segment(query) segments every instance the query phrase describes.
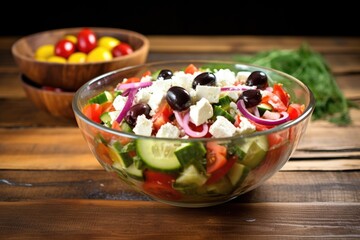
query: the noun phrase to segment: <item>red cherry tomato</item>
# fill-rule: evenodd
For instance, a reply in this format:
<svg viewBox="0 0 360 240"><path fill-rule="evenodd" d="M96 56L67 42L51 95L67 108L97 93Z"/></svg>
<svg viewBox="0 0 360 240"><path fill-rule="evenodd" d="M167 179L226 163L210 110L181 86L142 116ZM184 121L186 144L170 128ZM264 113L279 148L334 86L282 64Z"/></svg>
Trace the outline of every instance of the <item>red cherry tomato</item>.
<svg viewBox="0 0 360 240"><path fill-rule="evenodd" d="M97 39L95 34L91 29L87 28L84 28L78 33L77 38L77 46L78 50L85 53L89 53L92 50L97 46Z"/></svg>
<svg viewBox="0 0 360 240"><path fill-rule="evenodd" d="M71 41L67 39L60 39L55 46L55 55L58 56L68 59L67 58L76 51L76 47L74 43Z"/></svg>
<svg viewBox="0 0 360 240"><path fill-rule="evenodd" d="M112 53L113 57L115 57L127 55L133 52L133 50L131 46L128 44L123 42L117 45L112 49Z"/></svg>

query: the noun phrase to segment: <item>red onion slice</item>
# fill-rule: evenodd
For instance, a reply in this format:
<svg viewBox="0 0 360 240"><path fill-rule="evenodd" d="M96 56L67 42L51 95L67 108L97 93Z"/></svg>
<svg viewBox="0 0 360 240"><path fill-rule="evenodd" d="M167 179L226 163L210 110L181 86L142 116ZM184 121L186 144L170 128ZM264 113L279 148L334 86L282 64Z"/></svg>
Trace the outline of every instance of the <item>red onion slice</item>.
<svg viewBox="0 0 360 240"><path fill-rule="evenodd" d="M249 86L243 85L238 85L240 86L223 87L220 88L221 91L242 91L252 89L256 89L256 86Z"/></svg>
<svg viewBox="0 0 360 240"><path fill-rule="evenodd" d="M278 125L287 122L289 119L289 114L286 112L280 112L281 116L279 119L273 120L269 119L265 119L258 117L255 116L249 112L246 108L243 100L241 99L237 102L237 106L240 112L247 118L257 123L265 125Z"/></svg>
<svg viewBox="0 0 360 240"><path fill-rule="evenodd" d="M183 120L181 116L181 113L177 111L173 111L176 119L179 125L183 128L184 122L183 124Z"/></svg>
<svg viewBox="0 0 360 240"><path fill-rule="evenodd" d="M118 84L116 88L114 89L117 90L125 90L131 88L138 88L147 87L151 85L152 85L152 81L149 81L145 82L138 82L130 83Z"/></svg>
<svg viewBox="0 0 360 240"><path fill-rule="evenodd" d="M134 88L129 90L127 101L125 103L123 108L120 113L116 119L117 122L120 123L126 115L126 114L129 110L131 107L137 91L138 90Z"/></svg>
<svg viewBox="0 0 360 240"><path fill-rule="evenodd" d="M186 134L192 137L198 137L196 138L204 137L208 132L209 127L208 126L207 124L203 124L203 130L200 132L194 131L190 128L189 123L189 112L185 114L183 120L183 126L182 126Z"/></svg>

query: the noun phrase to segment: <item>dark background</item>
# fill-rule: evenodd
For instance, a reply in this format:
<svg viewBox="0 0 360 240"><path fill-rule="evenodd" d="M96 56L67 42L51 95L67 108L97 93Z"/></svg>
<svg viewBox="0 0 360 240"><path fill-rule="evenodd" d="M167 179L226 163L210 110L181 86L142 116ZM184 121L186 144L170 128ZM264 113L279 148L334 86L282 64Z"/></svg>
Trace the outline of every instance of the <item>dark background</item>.
<svg viewBox="0 0 360 240"><path fill-rule="evenodd" d="M328 3L293 1L286 1L282 4L267 0L265 4L257 1L242 1L212 0L213 4L208 2L184 1L170 1L159 4L154 1L146 1L142 2L134 1L106 1L92 0L91 2L75 0L71 2L63 1L49 1L37 6L34 2L7 2L8 8L2 8L0 16L0 35L26 35L47 30L72 27L111 27L127 29L137 31L147 35L283 35L306 36L359 36L360 26L359 22L360 10L346 1Z"/></svg>

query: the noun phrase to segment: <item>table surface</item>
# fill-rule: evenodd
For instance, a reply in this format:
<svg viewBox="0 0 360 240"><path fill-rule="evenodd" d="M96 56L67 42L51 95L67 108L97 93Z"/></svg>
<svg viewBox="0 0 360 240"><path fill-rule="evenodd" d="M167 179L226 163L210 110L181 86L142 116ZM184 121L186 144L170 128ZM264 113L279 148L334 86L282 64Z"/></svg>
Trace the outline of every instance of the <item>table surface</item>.
<svg viewBox="0 0 360 240"><path fill-rule="evenodd" d="M179 239L186 238L197 239L240 238L252 239L263 238L269 239L288 238L295 239L303 237L343 239L360 237L360 109L351 109L352 124L343 128L324 121L312 121L293 156L280 171L258 188L222 205L205 208L179 208L156 202L114 181L112 176L104 171L90 152L74 120L57 118L34 108L27 98L20 84L19 71L12 57L10 48L18 36L0 37L0 40L0 162L0 239L44 238L65 239L131 239L135 238L166 239ZM195 59L232 60L236 54L254 54L258 51L283 48L292 49L298 48L302 42L307 42L315 50L323 54L335 76L339 86L347 98L360 104L360 38L340 37L326 37L196 36L149 36L151 47L147 62L172 59Z"/></svg>

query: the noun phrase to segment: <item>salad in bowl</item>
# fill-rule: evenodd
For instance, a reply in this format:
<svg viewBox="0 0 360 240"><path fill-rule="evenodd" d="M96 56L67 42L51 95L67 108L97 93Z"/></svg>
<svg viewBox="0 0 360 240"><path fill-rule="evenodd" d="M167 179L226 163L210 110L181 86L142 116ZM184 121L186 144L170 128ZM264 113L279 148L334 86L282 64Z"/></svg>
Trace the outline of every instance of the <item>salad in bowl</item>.
<svg viewBox="0 0 360 240"><path fill-rule="evenodd" d="M302 137L310 120L314 107L315 101L310 89L300 81L282 72L261 67L231 62L193 61L174 61L150 63L116 70L100 76L88 82L77 91L73 100L73 108L78 125L93 154L104 168L109 172L115 173L118 179L156 200L176 206L191 207L201 207L215 205L226 202L257 187L274 174L288 161Z"/></svg>

